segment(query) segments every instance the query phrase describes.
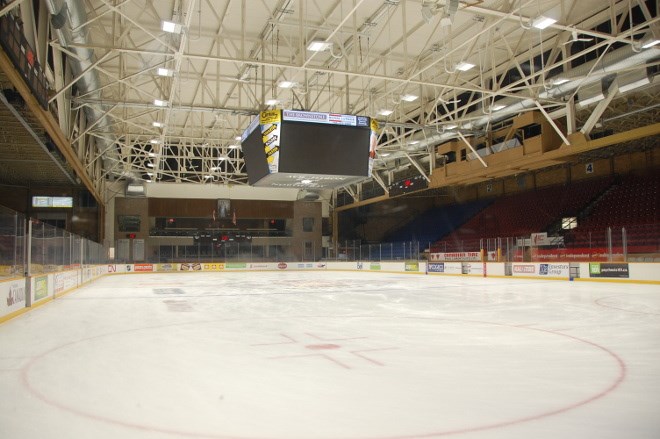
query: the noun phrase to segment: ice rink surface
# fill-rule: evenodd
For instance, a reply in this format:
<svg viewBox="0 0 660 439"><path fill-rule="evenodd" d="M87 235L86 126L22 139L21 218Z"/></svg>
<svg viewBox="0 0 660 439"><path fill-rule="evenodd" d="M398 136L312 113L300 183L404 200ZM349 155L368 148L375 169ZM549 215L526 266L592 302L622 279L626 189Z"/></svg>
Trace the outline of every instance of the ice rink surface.
<svg viewBox="0 0 660 439"><path fill-rule="evenodd" d="M0 326L0 439L143 439L166 438L388 439L454 437L470 439L656 439L660 437L660 287L651 285L452 277L375 273L296 272L110 275Z"/></svg>

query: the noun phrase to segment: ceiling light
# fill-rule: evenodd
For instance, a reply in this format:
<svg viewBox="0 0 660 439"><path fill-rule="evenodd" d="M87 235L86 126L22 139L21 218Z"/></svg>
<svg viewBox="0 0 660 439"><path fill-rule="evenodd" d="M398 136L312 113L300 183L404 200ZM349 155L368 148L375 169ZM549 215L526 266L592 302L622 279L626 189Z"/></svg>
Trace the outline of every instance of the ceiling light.
<svg viewBox="0 0 660 439"><path fill-rule="evenodd" d="M154 168L154 164L150 162L149 162L145 165L150 168Z"/></svg>
<svg viewBox="0 0 660 439"><path fill-rule="evenodd" d="M561 85L566 83L569 82L569 79L563 78L556 78L558 79L554 79L552 82L553 85Z"/></svg>
<svg viewBox="0 0 660 439"><path fill-rule="evenodd" d="M332 43L324 41L320 41L316 40L309 43L308 47L307 45L307 50L315 52L321 52L329 49L332 47Z"/></svg>
<svg viewBox="0 0 660 439"><path fill-rule="evenodd" d="M163 100L155 99L153 103L155 104L153 105L160 107L164 107L168 105L168 102Z"/></svg>
<svg viewBox="0 0 660 439"><path fill-rule="evenodd" d="M448 130L452 130L457 128L457 125L455 124L452 124L444 126L444 129Z"/></svg>
<svg viewBox="0 0 660 439"><path fill-rule="evenodd" d="M491 111L494 112L501 110L505 108L505 106L500 104L501 105L494 105L491 107Z"/></svg>
<svg viewBox="0 0 660 439"><path fill-rule="evenodd" d="M278 104L280 102L276 99L268 99L265 104L268 106L274 106Z"/></svg>
<svg viewBox="0 0 660 439"><path fill-rule="evenodd" d="M170 77L173 76L173 70L167 68L159 67L157 70L157 74L160 76Z"/></svg>
<svg viewBox="0 0 660 439"><path fill-rule="evenodd" d="M411 141L407 144L410 145L416 145L420 143L420 141L418 140L413 140L415 141Z"/></svg>
<svg viewBox="0 0 660 439"><path fill-rule="evenodd" d="M232 144L227 147L230 149L239 149L241 146L240 145Z"/></svg>
<svg viewBox="0 0 660 439"><path fill-rule="evenodd" d="M388 116L392 114L393 112L393 110L386 109L382 109L377 113L380 115L384 116Z"/></svg>
<svg viewBox="0 0 660 439"><path fill-rule="evenodd" d="M215 167L211 167L209 170L209 171L214 172L220 170L220 167L219 167L213 166Z"/></svg>
<svg viewBox="0 0 660 439"><path fill-rule="evenodd" d="M152 172L147 172L147 175L151 177L152 176L155 174Z"/></svg>
<svg viewBox="0 0 660 439"><path fill-rule="evenodd" d="M475 65L467 62L461 62L456 65L456 69L460 71L467 71L475 67Z"/></svg>
<svg viewBox="0 0 660 439"><path fill-rule="evenodd" d="M163 20L161 24L161 29L166 32L179 34L182 30L182 26L179 24L174 22Z"/></svg>
<svg viewBox="0 0 660 439"><path fill-rule="evenodd" d="M237 136L233 139L240 142L242 139L242 137L241 136Z"/></svg>
<svg viewBox="0 0 660 439"><path fill-rule="evenodd" d="M280 88L289 89L294 87L297 85L296 83L291 81L283 80L278 83L278 87Z"/></svg>
<svg viewBox="0 0 660 439"><path fill-rule="evenodd" d="M165 126L164 123L158 122L159 121L154 121L153 123L152 121L152 126L156 128L163 128Z"/></svg>
<svg viewBox="0 0 660 439"><path fill-rule="evenodd" d="M643 44L642 47L643 48L645 49L650 48L658 44L660 44L660 39L657 39L653 38Z"/></svg>
<svg viewBox="0 0 660 439"><path fill-rule="evenodd" d="M311 182L313 181L308 179L304 179L300 181L300 183L305 185L313 183Z"/></svg>
<svg viewBox="0 0 660 439"><path fill-rule="evenodd" d="M420 96L410 94L406 94L401 96L401 100L408 102L412 102L418 99L419 97Z"/></svg>
<svg viewBox="0 0 660 439"><path fill-rule="evenodd" d="M150 157L156 157L156 154L152 152L149 152L148 155Z"/></svg>
<svg viewBox="0 0 660 439"><path fill-rule="evenodd" d="M532 26L538 29L544 29L557 22L557 20L552 18L543 16L539 16L539 17L535 19L532 23Z"/></svg>
<svg viewBox="0 0 660 439"><path fill-rule="evenodd" d="M158 139L151 139L150 142L152 144L157 144L161 141Z"/></svg>
<svg viewBox="0 0 660 439"><path fill-rule="evenodd" d="M384 157L386 157L390 155L390 153L379 153L379 156Z"/></svg>
<svg viewBox="0 0 660 439"><path fill-rule="evenodd" d="M209 179L213 178L213 175L205 175L204 177L205 179Z"/></svg>

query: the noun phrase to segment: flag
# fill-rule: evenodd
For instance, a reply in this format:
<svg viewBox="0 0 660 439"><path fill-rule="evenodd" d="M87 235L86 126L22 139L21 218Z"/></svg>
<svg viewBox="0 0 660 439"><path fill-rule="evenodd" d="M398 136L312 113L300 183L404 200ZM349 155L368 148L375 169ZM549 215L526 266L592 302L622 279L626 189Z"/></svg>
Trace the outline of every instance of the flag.
<svg viewBox="0 0 660 439"><path fill-rule="evenodd" d="M237 223L236 212L234 209L233 214L232 221L233 225L236 225Z"/></svg>

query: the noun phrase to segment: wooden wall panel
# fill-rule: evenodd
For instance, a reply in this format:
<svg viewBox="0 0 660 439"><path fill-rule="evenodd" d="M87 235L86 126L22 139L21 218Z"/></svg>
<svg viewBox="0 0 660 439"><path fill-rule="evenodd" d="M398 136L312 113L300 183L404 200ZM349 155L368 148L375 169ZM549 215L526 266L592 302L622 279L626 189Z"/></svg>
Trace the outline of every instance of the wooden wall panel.
<svg viewBox="0 0 660 439"><path fill-rule="evenodd" d="M149 217L211 217L213 211L217 206L216 200L204 199L174 199L152 198L149 201ZM282 219L293 218L293 201L247 200L231 200L231 205L232 215L235 210L237 216L241 218L258 219L268 219L275 218Z"/></svg>
<svg viewBox="0 0 660 439"><path fill-rule="evenodd" d="M536 185L538 188L546 186L554 185L558 185L565 184L568 177L566 168L557 168L549 170L536 172Z"/></svg>
<svg viewBox="0 0 660 439"><path fill-rule="evenodd" d="M216 209L216 200L202 199L179 199L157 198L149 198L149 216L156 217L210 217L214 209Z"/></svg>

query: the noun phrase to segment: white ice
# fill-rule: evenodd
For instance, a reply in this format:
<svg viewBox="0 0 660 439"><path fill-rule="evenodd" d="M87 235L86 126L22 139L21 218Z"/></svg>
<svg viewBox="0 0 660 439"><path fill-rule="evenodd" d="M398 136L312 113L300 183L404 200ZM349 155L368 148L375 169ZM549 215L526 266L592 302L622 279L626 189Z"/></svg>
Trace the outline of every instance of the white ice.
<svg viewBox="0 0 660 439"><path fill-rule="evenodd" d="M0 326L0 439L104 439L205 438L260 439L391 439L439 437L529 439L656 439L660 437L660 289L651 285L451 277L377 273L320 272L135 274L108 276Z"/></svg>

